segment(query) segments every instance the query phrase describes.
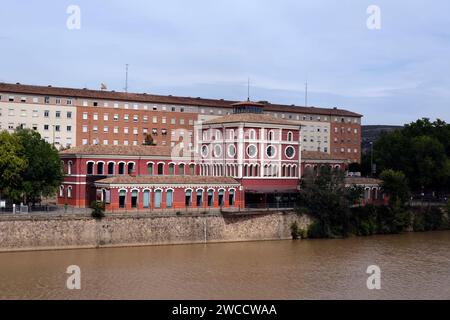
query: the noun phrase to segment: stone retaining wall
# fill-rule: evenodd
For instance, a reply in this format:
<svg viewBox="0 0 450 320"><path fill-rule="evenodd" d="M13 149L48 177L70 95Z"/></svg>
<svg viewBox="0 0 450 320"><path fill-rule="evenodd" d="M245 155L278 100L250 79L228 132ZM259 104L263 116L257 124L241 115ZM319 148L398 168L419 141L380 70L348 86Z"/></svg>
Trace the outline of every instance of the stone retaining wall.
<svg viewBox="0 0 450 320"><path fill-rule="evenodd" d="M310 222L307 217L300 217L293 213L285 213L271 212L247 215L224 215L168 216L109 216L99 221L93 219L87 216L60 216L54 217L48 216L0 217L0 251L33 250L104 247L199 243L291 239L290 225L296 220L301 228L305 228Z"/></svg>

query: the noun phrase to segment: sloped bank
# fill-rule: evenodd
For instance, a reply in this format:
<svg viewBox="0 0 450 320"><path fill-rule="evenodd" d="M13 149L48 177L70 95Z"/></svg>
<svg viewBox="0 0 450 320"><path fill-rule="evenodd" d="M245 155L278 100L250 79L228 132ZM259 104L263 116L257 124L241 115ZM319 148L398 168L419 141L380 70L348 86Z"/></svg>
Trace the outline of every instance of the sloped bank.
<svg viewBox="0 0 450 320"><path fill-rule="evenodd" d="M53 249L88 248L153 245L249 241L291 239L291 225L295 220L301 228L306 228L311 223L307 217L301 217L292 212L263 212L249 214L168 216L136 215L111 215L99 220L95 220L87 216L16 216L0 217L0 251L44 250Z"/></svg>

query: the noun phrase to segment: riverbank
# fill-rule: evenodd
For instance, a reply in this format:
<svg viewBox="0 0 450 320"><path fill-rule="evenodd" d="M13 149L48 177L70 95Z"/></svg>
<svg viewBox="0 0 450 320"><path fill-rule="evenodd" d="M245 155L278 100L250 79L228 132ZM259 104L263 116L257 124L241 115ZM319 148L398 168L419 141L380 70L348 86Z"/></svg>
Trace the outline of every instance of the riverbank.
<svg viewBox="0 0 450 320"><path fill-rule="evenodd" d="M224 215L220 214L195 214L182 216L172 215L108 215L101 220L96 220L87 215L34 216L27 215L0 217L0 252L67 249L162 245L228 242L273 240L292 239L291 226L295 221L301 227L306 229L311 222L307 216L299 216L292 212L253 212L249 214L242 214L236 213Z"/></svg>

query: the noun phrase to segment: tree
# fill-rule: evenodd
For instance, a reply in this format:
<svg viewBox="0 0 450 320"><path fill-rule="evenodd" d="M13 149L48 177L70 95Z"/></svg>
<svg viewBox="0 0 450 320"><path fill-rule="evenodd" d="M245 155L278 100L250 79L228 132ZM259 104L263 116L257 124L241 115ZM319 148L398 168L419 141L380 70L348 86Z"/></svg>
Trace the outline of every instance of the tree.
<svg viewBox="0 0 450 320"><path fill-rule="evenodd" d="M144 140L143 145L150 146L156 145L156 143L155 143L153 138L151 134L150 135L149 133L145 135L145 139Z"/></svg>
<svg viewBox="0 0 450 320"><path fill-rule="evenodd" d="M105 209L104 203L100 201L93 201L91 204L91 208L92 210L91 215L94 219L99 220L101 220L105 215L104 211Z"/></svg>
<svg viewBox="0 0 450 320"><path fill-rule="evenodd" d="M2 131L0 134L0 198L16 201L20 200L21 194L21 186L23 175L28 163L26 159L22 157L23 152L23 148L18 137L10 134L6 131Z"/></svg>
<svg viewBox="0 0 450 320"><path fill-rule="evenodd" d="M24 203L35 203L40 200L41 196L47 196L54 195L61 184L63 179L63 167L56 148L42 139L39 133L28 129L17 129L14 134L19 140L22 147L21 157L26 160L27 165L22 175L21 189Z"/></svg>
<svg viewBox="0 0 450 320"><path fill-rule="evenodd" d="M383 171L380 175L382 182L381 188L384 193L390 195L390 203L396 203L400 202L403 205L409 198L410 193L407 180L404 173L400 171L396 171L390 169Z"/></svg>
<svg viewBox="0 0 450 320"><path fill-rule="evenodd" d="M450 183L450 125L439 119L433 122L426 118L424 118L412 123L405 125L403 129L381 135L374 145L374 160L381 172L384 170L390 169L403 172L408 180L409 186L411 190L418 191L424 190L446 192Z"/></svg>
<svg viewBox="0 0 450 320"><path fill-rule="evenodd" d="M317 176L312 172L307 172L302 182L302 186L299 196L299 206L300 210L307 213L315 219L315 223L309 231L309 237L328 237L347 236L350 231L350 219L351 214L350 207L357 201L362 192L356 188L349 188L345 186L344 177L343 172L332 170L328 168L323 168Z"/></svg>

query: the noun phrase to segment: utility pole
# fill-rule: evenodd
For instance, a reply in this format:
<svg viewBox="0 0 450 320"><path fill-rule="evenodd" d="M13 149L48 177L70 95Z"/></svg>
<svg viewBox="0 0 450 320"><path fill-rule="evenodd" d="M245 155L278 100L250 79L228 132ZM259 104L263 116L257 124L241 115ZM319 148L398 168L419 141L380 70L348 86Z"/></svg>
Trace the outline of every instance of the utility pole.
<svg viewBox="0 0 450 320"><path fill-rule="evenodd" d="M374 170L373 169L373 143L372 141L370 142L371 148L371 162L370 173L370 177L373 177Z"/></svg>
<svg viewBox="0 0 450 320"><path fill-rule="evenodd" d="M124 89L127 94L128 91L128 70L129 64L126 64L126 72L125 85Z"/></svg>
<svg viewBox="0 0 450 320"><path fill-rule="evenodd" d="M309 106L308 105L308 83L306 80L305 85L305 107Z"/></svg>

